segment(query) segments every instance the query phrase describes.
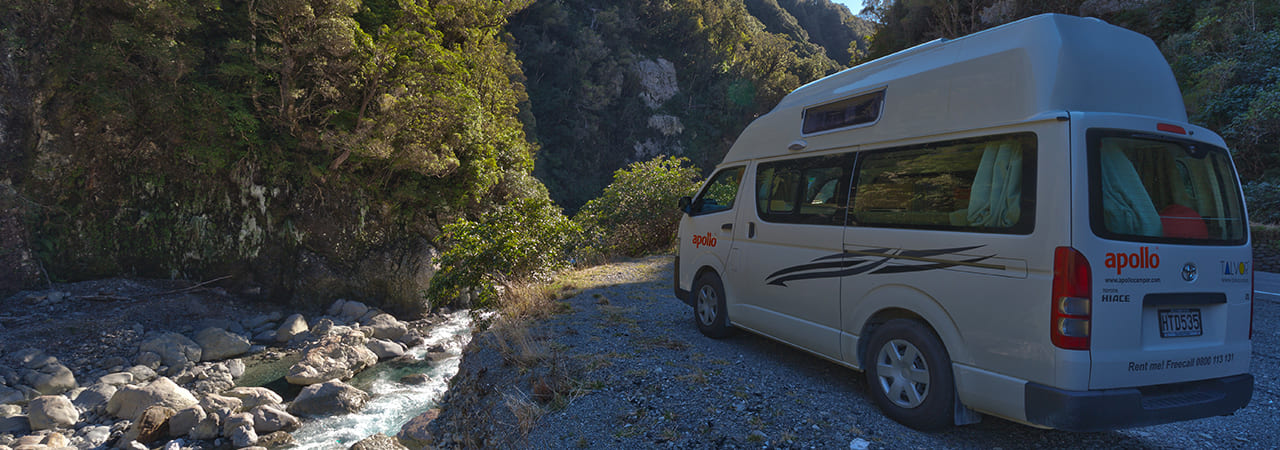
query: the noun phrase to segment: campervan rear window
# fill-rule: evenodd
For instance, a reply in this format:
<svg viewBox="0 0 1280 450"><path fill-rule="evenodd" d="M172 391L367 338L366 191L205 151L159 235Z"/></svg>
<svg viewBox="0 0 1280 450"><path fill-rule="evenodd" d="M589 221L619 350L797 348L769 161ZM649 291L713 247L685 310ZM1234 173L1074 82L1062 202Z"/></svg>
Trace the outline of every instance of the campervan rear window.
<svg viewBox="0 0 1280 450"><path fill-rule="evenodd" d="M1226 150L1209 144L1116 130L1090 130L1088 134L1090 171L1091 227L1099 237L1121 240L1194 244L1243 244L1248 239L1242 197L1233 167Z"/></svg>
<svg viewBox="0 0 1280 450"><path fill-rule="evenodd" d="M884 97L884 91L879 91L809 108L804 111L803 122L803 133L808 134L858 125L874 123L878 120L881 114Z"/></svg>
<svg viewBox="0 0 1280 450"><path fill-rule="evenodd" d="M860 153L849 217L849 225L864 226L914 228L1020 234L1029 234L1033 227L1036 138L1033 133L1018 133Z"/></svg>

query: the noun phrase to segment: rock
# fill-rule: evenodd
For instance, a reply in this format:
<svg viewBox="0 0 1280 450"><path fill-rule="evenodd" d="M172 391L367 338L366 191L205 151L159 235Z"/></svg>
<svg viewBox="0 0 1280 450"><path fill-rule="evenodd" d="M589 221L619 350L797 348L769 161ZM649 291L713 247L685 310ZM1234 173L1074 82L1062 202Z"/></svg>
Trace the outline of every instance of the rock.
<svg viewBox="0 0 1280 450"><path fill-rule="evenodd" d="M249 340L240 335L229 332L223 329L210 327L197 332L195 339L201 350L200 361L217 361L241 355L248 351L250 344Z"/></svg>
<svg viewBox="0 0 1280 450"><path fill-rule="evenodd" d="M264 405L271 406L277 406L283 403L283 399L280 395L269 389L261 387L237 387L223 393L224 395L240 399L242 403L241 409L246 410L250 410Z"/></svg>
<svg viewBox="0 0 1280 450"><path fill-rule="evenodd" d="M200 420L187 435L190 439L197 440L211 440L215 439L219 436L221 428L218 416L214 415L209 415L204 419Z"/></svg>
<svg viewBox="0 0 1280 450"><path fill-rule="evenodd" d="M118 390L116 386L109 384L99 383L87 387L74 398L73 403L75 406L85 411L93 411L101 407L106 405L109 400Z"/></svg>
<svg viewBox="0 0 1280 450"><path fill-rule="evenodd" d="M129 372L118 372L105 375L99 378L99 383L117 386L131 384L134 382L134 374Z"/></svg>
<svg viewBox="0 0 1280 450"><path fill-rule="evenodd" d="M190 435L197 424L209 417L199 405L194 405L177 411L169 421L169 436L175 438Z"/></svg>
<svg viewBox="0 0 1280 450"><path fill-rule="evenodd" d="M238 428L243 427L247 427L251 429L254 427L254 418L252 414L248 413L239 413L228 416L222 423L223 431L223 436L230 437L233 432Z"/></svg>
<svg viewBox="0 0 1280 450"><path fill-rule="evenodd" d="M383 312L375 308L370 308L370 310L360 318L355 321L361 324L368 324L374 317L378 315L383 314Z"/></svg>
<svg viewBox="0 0 1280 450"><path fill-rule="evenodd" d="M27 397L19 390L2 385L0 385L0 404L12 404L21 402Z"/></svg>
<svg viewBox="0 0 1280 450"><path fill-rule="evenodd" d="M291 445L295 443L295 440L290 433L282 431L278 431L266 435L260 436L258 440L257 445L268 448L279 448Z"/></svg>
<svg viewBox="0 0 1280 450"><path fill-rule="evenodd" d="M43 364L24 375L24 381L42 394L47 395L61 394L78 387L74 375L70 369L50 357Z"/></svg>
<svg viewBox="0 0 1280 450"><path fill-rule="evenodd" d="M208 394L201 399L200 405L207 414L218 417L220 422L241 411L243 404L243 400L235 397L224 396L212 394Z"/></svg>
<svg viewBox="0 0 1280 450"><path fill-rule="evenodd" d="M417 415L402 426L397 438L406 445L416 448L423 448L434 447L435 439L430 433L428 425L440 416L441 409L434 408Z"/></svg>
<svg viewBox="0 0 1280 450"><path fill-rule="evenodd" d="M856 438L852 441L851 441L849 446L850 450L865 450L869 448L870 442L864 439L860 438Z"/></svg>
<svg viewBox="0 0 1280 450"><path fill-rule="evenodd" d="M316 337L323 337L328 335L331 333L335 326L334 322L327 318L321 318L311 325L309 332L312 335Z"/></svg>
<svg viewBox="0 0 1280 450"><path fill-rule="evenodd" d="M351 450L408 450L408 446L407 448L394 438L379 433L370 436L362 440L351 446Z"/></svg>
<svg viewBox="0 0 1280 450"><path fill-rule="evenodd" d="M162 406L152 406L143 411L132 424L131 428L125 435L124 440L133 440L145 444L150 444L169 436L169 421L177 413L174 409Z"/></svg>
<svg viewBox="0 0 1280 450"><path fill-rule="evenodd" d="M31 428L35 430L41 430L70 427L79 421L79 414L76 408L68 398L60 395L45 395L33 399L28 405L28 416Z"/></svg>
<svg viewBox="0 0 1280 450"><path fill-rule="evenodd" d="M369 394L336 379L325 382L308 386L302 390L288 408L288 412L295 415L313 417L350 413L360 410L368 400Z"/></svg>
<svg viewBox="0 0 1280 450"><path fill-rule="evenodd" d="M13 353L10 357L24 367L31 369L38 369L48 364L57 362L57 359L36 348L26 348Z"/></svg>
<svg viewBox="0 0 1280 450"><path fill-rule="evenodd" d="M187 390L177 385L170 378L161 377L144 386L126 386L121 388L112 396L107 405L107 412L115 417L125 419L133 419L137 417L147 408L154 405L163 406L178 410L198 403L197 399Z"/></svg>
<svg viewBox="0 0 1280 450"><path fill-rule="evenodd" d="M330 316L336 316L340 315L345 304L347 300L343 299L338 299L330 306L326 312Z"/></svg>
<svg viewBox="0 0 1280 450"><path fill-rule="evenodd" d="M77 435L83 439L88 445L88 447L92 448L104 445L111 438L111 429L107 426L87 426L80 429Z"/></svg>
<svg viewBox="0 0 1280 450"><path fill-rule="evenodd" d="M294 431L301 425L300 420L279 407L270 405L261 405L252 410L254 429L260 433L269 433L277 431Z"/></svg>
<svg viewBox="0 0 1280 450"><path fill-rule="evenodd" d="M99 364L100 367L110 372L119 371L119 369L112 369L119 367L121 368L130 364L128 360L119 356L112 356L102 360Z"/></svg>
<svg viewBox="0 0 1280 450"><path fill-rule="evenodd" d="M148 447L145 445L136 441L127 441L127 443L120 448L127 450L148 450Z"/></svg>
<svg viewBox="0 0 1280 450"><path fill-rule="evenodd" d="M300 314L294 314L287 317L276 331L276 340L282 343L287 342L297 335L309 330L306 319Z"/></svg>
<svg viewBox="0 0 1280 450"><path fill-rule="evenodd" d="M252 427L248 426L241 426L236 428L230 433L229 437L233 445L237 448L243 448L255 445L259 440L258 436Z"/></svg>
<svg viewBox="0 0 1280 450"><path fill-rule="evenodd" d="M253 338L253 342L269 344L277 343L277 337L278 335L276 330L266 330L256 334ZM251 354L252 352L252 346L251 348Z"/></svg>
<svg viewBox="0 0 1280 450"><path fill-rule="evenodd" d="M403 356L406 350L402 344L388 340L375 338L366 342L366 347L371 351L381 360Z"/></svg>
<svg viewBox="0 0 1280 450"><path fill-rule="evenodd" d="M373 337L381 339L397 340L406 334L409 331L407 325L400 321L390 314L382 313L371 318L367 326L374 330Z"/></svg>
<svg viewBox="0 0 1280 450"><path fill-rule="evenodd" d="M144 383L155 379L158 375L153 368L146 365L139 364L132 367L127 370L133 377L133 381L130 383Z"/></svg>
<svg viewBox="0 0 1280 450"><path fill-rule="evenodd" d="M252 317L241 321L241 324L248 329L255 329L265 324L279 320L282 315L279 311L273 311L268 313Z"/></svg>
<svg viewBox="0 0 1280 450"><path fill-rule="evenodd" d="M142 343L139 347L139 352L152 352L161 356L163 365L170 368L170 374L175 373L193 365L202 360L202 351L200 345L180 333L167 332Z"/></svg>
<svg viewBox="0 0 1280 450"><path fill-rule="evenodd" d="M369 310L368 306L356 301L349 301L344 303L338 316L342 320L347 323L353 322L364 316Z"/></svg>
<svg viewBox="0 0 1280 450"><path fill-rule="evenodd" d="M310 385L333 379L347 380L362 370L377 363L379 357L365 346L366 338L363 334L348 328L335 328L334 333L324 337L314 346L306 350L302 359L291 367L285 378L290 384Z"/></svg>
<svg viewBox="0 0 1280 450"><path fill-rule="evenodd" d="M16 449L25 450L32 450L36 449L43 450L47 447L42 447L43 436L39 435L29 435L18 438L10 444Z"/></svg>
<svg viewBox="0 0 1280 450"><path fill-rule="evenodd" d="M753 430L747 434L747 442L758 442L762 443L767 442L768 438L764 432L760 430Z"/></svg>
<svg viewBox="0 0 1280 450"><path fill-rule="evenodd" d="M41 441L41 444L51 449L62 449L70 446L70 440L64 435L58 432L48 433Z"/></svg>
<svg viewBox="0 0 1280 450"><path fill-rule="evenodd" d="M227 369L229 374L231 375L233 379L238 379L244 375L246 368L245 363L240 359L233 359L226 362Z"/></svg>
<svg viewBox="0 0 1280 450"><path fill-rule="evenodd" d="M162 356L154 352L147 351L145 352L140 352L136 358L134 364L137 365L144 366L153 370L157 369L164 364Z"/></svg>
<svg viewBox="0 0 1280 450"><path fill-rule="evenodd" d="M431 379L431 377L424 373L419 373L413 374L406 375L400 378L399 382L403 384L414 385L420 385L428 383Z"/></svg>
<svg viewBox="0 0 1280 450"><path fill-rule="evenodd" d="M22 407L18 405L10 404L0 405L0 418L7 417L17 416L22 414Z"/></svg>
<svg viewBox="0 0 1280 450"><path fill-rule="evenodd" d="M0 435L24 435L31 432L31 425L27 416L23 415L16 415L0 418Z"/></svg>

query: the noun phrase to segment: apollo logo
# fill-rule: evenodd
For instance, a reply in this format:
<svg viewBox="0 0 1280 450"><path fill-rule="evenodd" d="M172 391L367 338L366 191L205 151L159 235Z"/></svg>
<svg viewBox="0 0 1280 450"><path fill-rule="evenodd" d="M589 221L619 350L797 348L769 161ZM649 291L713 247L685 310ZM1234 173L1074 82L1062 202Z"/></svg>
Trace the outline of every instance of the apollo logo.
<svg viewBox="0 0 1280 450"><path fill-rule="evenodd" d="M1119 276L1125 268L1148 269L1155 269L1159 267L1160 263L1160 259L1159 255L1151 251L1148 247L1142 246L1137 253L1107 253L1104 263L1105 268L1114 268Z"/></svg>
<svg viewBox="0 0 1280 450"><path fill-rule="evenodd" d="M704 236L696 235L692 237L692 242L695 246L695 248L699 248L702 246L716 247L717 243L717 238L713 236L709 232Z"/></svg>

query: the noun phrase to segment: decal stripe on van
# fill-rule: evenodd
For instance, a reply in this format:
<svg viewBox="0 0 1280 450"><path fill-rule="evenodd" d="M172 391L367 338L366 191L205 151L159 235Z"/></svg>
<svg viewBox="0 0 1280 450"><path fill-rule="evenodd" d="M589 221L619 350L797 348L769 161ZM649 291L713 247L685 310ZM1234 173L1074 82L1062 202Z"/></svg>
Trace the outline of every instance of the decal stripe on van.
<svg viewBox="0 0 1280 450"><path fill-rule="evenodd" d="M953 254L978 248L983 246L959 247L958 248L919 250L877 249L866 251L847 251L814 259L809 263L785 268L769 275L766 280L767 284L787 287L786 282L800 280L842 277L870 272L872 274L885 274L906 273L948 268L958 266L966 266L997 270L1006 270L1006 265L980 263L997 255L980 256L959 260L937 259L929 256ZM926 264L889 263L894 260L921 262ZM841 261L830 261L840 257Z"/></svg>

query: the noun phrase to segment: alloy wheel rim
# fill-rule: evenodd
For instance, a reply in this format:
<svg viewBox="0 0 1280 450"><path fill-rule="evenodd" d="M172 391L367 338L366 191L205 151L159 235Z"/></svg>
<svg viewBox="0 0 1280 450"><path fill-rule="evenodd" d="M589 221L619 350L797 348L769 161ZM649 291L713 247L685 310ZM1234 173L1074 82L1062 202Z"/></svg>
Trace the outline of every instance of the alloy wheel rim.
<svg viewBox="0 0 1280 450"><path fill-rule="evenodd" d="M718 295L710 285L701 287L698 293L698 300L697 313L701 323L708 326L713 324L716 319L716 308L718 301Z"/></svg>
<svg viewBox="0 0 1280 450"><path fill-rule="evenodd" d="M889 400L896 405L905 408L915 408L924 402L929 393L930 379L929 367L922 352L913 344L903 339L893 339L883 345L876 358L878 385Z"/></svg>

